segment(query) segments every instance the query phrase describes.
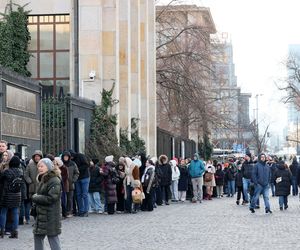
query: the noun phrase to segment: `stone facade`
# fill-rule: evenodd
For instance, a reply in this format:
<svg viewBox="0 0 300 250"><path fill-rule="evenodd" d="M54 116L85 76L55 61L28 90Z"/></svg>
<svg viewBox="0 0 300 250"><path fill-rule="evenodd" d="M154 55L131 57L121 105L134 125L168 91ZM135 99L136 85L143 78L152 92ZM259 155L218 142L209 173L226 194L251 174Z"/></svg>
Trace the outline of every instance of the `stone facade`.
<svg viewBox="0 0 300 250"><path fill-rule="evenodd" d="M131 127L131 118L138 118L139 134L146 141L147 154L156 155L156 114L155 37L155 0L101 0L69 1L51 0L42 3L37 0L32 0L27 8L31 10L30 15L47 15L70 14L70 62L68 70L70 74L70 92L95 101L99 104L101 100L101 92L102 88L110 89L115 82L114 98L119 101L116 105L114 111L118 116L118 132L120 127L124 129ZM0 12L3 12L8 0L0 1ZM18 4L23 5L29 2L24 0L14 0ZM130 139L130 128L127 133Z"/></svg>

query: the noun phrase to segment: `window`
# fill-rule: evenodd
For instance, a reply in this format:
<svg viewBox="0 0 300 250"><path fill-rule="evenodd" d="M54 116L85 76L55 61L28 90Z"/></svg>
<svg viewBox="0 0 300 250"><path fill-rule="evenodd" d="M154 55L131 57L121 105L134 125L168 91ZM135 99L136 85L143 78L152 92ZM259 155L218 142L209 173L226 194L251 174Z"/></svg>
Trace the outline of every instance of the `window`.
<svg viewBox="0 0 300 250"><path fill-rule="evenodd" d="M70 75L69 77L70 33L70 20L69 15L41 15L37 16L28 16L28 26L31 36L31 40L28 49L32 55L28 64L28 69L32 73L32 77L38 80L41 80L43 87L43 97L56 96L64 96L69 90L69 83Z"/></svg>

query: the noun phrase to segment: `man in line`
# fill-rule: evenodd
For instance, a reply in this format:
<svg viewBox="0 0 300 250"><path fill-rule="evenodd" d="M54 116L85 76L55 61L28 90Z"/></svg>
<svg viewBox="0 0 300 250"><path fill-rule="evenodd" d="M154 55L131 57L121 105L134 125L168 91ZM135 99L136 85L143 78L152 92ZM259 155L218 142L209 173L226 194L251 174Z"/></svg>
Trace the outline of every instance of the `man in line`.
<svg viewBox="0 0 300 250"><path fill-rule="evenodd" d="M193 189L193 197L192 202L195 203L196 203L198 199L201 204L203 197L203 187L202 189L203 183L203 175L205 171L205 167L202 161L197 153L196 154L195 152L194 157L190 164L189 171L191 178Z"/></svg>

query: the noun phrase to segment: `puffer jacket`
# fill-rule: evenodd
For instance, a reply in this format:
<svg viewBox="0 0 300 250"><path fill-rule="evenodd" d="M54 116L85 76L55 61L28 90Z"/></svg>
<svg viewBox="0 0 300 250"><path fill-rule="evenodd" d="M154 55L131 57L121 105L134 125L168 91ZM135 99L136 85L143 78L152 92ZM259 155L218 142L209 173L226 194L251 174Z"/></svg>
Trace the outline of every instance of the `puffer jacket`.
<svg viewBox="0 0 300 250"><path fill-rule="evenodd" d="M275 195L278 196L286 196L290 194L291 185L292 181L292 176L291 172L287 169L285 168L284 163L285 162L279 162L278 167L274 174L275 186Z"/></svg>
<svg viewBox="0 0 300 250"><path fill-rule="evenodd" d="M171 185L172 181L172 170L170 165L168 162L168 157L164 155L161 155L159 158L159 163L156 169L159 177L159 182L160 186L167 186Z"/></svg>
<svg viewBox="0 0 300 250"><path fill-rule="evenodd" d="M257 185L258 184L264 187L268 185L270 181L271 176L270 173L270 169L268 165L264 162L260 160L261 155L259 155L258 160L258 161L254 167L252 174L252 179L253 183Z"/></svg>
<svg viewBox="0 0 300 250"><path fill-rule="evenodd" d="M16 193L9 191L8 187L15 178L22 177L22 172L20 168L12 167L14 168L9 168L0 173L0 180L3 184L3 189L0 202L0 207L12 208L19 207L20 207L21 203L21 191Z"/></svg>
<svg viewBox="0 0 300 250"><path fill-rule="evenodd" d="M34 234L39 235L55 236L61 233L61 180L57 171L52 170L41 176L37 177L40 181L38 184L37 193L31 197L34 204L35 202L37 215L33 231Z"/></svg>

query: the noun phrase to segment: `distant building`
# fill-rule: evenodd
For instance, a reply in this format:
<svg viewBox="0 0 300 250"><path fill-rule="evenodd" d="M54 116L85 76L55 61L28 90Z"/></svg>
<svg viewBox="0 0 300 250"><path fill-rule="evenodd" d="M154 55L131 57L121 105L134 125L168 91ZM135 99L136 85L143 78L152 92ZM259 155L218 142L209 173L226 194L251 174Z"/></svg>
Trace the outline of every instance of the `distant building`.
<svg viewBox="0 0 300 250"><path fill-rule="evenodd" d="M235 66L233 60L233 47L230 38L227 33L220 33L213 37L214 45L214 56L215 78L213 84L216 94L217 100L215 104L221 115L219 123L217 122L212 125L212 140L215 147L220 148L234 149L240 151L246 148L251 142L253 135L252 135L249 117L249 100L251 94L241 92L241 88L237 86L237 78L235 74Z"/></svg>

